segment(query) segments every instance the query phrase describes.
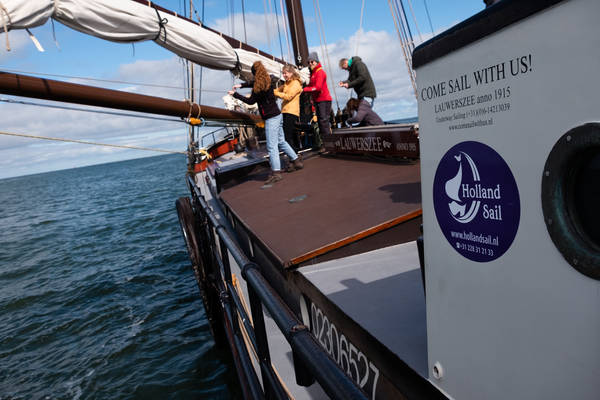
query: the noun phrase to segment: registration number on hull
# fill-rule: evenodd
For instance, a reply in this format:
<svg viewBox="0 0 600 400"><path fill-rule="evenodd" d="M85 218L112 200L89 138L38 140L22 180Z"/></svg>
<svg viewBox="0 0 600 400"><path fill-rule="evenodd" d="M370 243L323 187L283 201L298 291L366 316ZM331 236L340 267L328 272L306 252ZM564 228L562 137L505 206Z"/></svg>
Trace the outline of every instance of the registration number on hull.
<svg viewBox="0 0 600 400"><path fill-rule="evenodd" d="M379 377L379 369L351 342L346 337L328 318L318 306L311 302L310 312L311 318L311 330L321 345L346 374L357 383L358 386L366 393L371 395L371 399L375 399L376 389Z"/></svg>

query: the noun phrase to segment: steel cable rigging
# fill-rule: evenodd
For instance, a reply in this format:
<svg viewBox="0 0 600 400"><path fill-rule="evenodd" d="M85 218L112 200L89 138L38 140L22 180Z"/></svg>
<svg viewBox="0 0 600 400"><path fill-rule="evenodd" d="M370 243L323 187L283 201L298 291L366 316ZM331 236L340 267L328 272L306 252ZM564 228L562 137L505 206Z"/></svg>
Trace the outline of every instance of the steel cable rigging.
<svg viewBox="0 0 600 400"><path fill-rule="evenodd" d="M402 3L398 0L387 0L392 14L394 25L396 29L407 68L409 77L412 85L415 97L416 99L417 95L416 78L415 73L412 67L412 54L414 50L414 43L411 30L407 20Z"/></svg>
<svg viewBox="0 0 600 400"><path fill-rule="evenodd" d="M129 81L113 80L96 78L57 74L38 72L26 71L10 69L2 69L0 72L9 72L13 73L40 76L49 76L65 78L70 79L75 79L87 81L93 81L111 83L124 84L138 86L144 86L151 87L173 89L182 90L187 90L187 88L183 86L179 86L163 85L147 83L133 82ZM203 91L207 92L218 93L222 93L222 90L204 89Z"/></svg>
<svg viewBox="0 0 600 400"><path fill-rule="evenodd" d="M72 139L50 137L42 136L13 133L0 131L0 135L20 137L45 140L65 142L91 145L107 147L120 148L139 150L148 151L168 153L175 154L188 154L187 150L185 152L151 148L142 147L126 145L122 145L110 144L87 141Z"/></svg>
<svg viewBox="0 0 600 400"><path fill-rule="evenodd" d="M338 100L337 96L336 87L334 84L331 72L331 64L327 47L327 43L325 37L323 22L322 16L320 8L319 0L313 0L319 35L321 46L321 50L326 56L328 67L326 69L324 64L323 66L327 71L327 75L330 81L331 87L333 91L336 103L338 110L340 109Z"/></svg>

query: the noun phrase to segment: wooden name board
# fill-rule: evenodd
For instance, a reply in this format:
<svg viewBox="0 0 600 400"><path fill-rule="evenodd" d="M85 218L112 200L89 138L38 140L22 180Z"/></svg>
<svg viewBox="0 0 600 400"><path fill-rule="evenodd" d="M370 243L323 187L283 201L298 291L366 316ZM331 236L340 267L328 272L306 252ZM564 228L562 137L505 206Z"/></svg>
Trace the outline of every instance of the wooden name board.
<svg viewBox="0 0 600 400"><path fill-rule="evenodd" d="M323 135L323 142L325 149L331 153L366 154L393 157L419 158L419 148L418 129L416 125L411 124L409 125L386 125L370 127L352 128L342 128L334 130L331 135Z"/></svg>

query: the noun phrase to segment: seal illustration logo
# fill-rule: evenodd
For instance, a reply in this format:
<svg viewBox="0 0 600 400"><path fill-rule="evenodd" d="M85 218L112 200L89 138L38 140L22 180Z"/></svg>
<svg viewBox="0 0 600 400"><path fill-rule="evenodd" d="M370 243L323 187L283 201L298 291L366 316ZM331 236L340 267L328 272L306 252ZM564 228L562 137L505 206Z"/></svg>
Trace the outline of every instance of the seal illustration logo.
<svg viewBox="0 0 600 400"><path fill-rule="evenodd" d="M463 256L476 262L486 262L496 259L506 252L515 238L520 218L520 200L517 186L509 166L497 152L485 144L473 141L460 143L449 149L439 162L434 179L433 190L434 209L442 232L452 247Z"/></svg>

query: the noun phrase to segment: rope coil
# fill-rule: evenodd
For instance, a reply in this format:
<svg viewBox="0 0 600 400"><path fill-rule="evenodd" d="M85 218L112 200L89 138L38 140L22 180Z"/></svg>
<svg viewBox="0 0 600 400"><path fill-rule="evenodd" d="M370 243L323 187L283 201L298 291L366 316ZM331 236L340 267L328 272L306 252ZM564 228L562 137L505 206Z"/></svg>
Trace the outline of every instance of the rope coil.
<svg viewBox="0 0 600 400"><path fill-rule="evenodd" d="M197 119L201 119L200 114L201 116L201 106L198 104L196 104L189 99L186 98L184 101L188 104L189 108L188 116L187 116L186 120L188 121L193 118ZM194 109L194 105L196 105L198 106L198 110L195 117L192 117L193 109Z"/></svg>

